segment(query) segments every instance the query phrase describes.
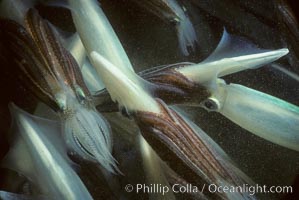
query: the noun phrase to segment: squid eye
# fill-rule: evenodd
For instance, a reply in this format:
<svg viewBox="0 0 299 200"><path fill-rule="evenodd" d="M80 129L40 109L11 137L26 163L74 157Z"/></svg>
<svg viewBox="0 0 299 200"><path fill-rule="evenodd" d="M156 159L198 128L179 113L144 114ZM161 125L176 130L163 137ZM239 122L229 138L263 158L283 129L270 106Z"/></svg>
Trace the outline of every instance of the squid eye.
<svg viewBox="0 0 299 200"><path fill-rule="evenodd" d="M81 87L77 86L75 89L76 94L78 99L80 103L84 102L86 99L86 97L83 90L82 91Z"/></svg>
<svg viewBox="0 0 299 200"><path fill-rule="evenodd" d="M202 106L208 111L218 111L220 108L220 104L218 100L214 98L210 98L206 99L206 100L202 102Z"/></svg>

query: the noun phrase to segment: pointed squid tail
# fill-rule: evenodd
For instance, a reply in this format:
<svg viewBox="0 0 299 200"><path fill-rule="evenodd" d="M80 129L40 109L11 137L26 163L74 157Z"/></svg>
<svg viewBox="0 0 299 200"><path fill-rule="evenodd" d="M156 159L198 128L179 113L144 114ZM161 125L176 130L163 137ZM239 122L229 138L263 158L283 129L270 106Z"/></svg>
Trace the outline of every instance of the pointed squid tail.
<svg viewBox="0 0 299 200"><path fill-rule="evenodd" d="M183 55L188 56L190 52L194 52L196 48L196 44L198 43L197 36L193 25L188 16L182 16L179 20L176 25L178 39L179 41L179 45L180 49L183 54Z"/></svg>
<svg viewBox="0 0 299 200"><path fill-rule="evenodd" d="M100 113L97 112L93 109L87 109L84 107L79 107L73 115L65 117L65 122L64 127L65 131L65 135L68 147L72 150L72 152L87 160L94 161L99 163L108 171L112 173L121 173L117 166L116 161L111 154L112 149L111 132L110 128L107 122Z"/></svg>

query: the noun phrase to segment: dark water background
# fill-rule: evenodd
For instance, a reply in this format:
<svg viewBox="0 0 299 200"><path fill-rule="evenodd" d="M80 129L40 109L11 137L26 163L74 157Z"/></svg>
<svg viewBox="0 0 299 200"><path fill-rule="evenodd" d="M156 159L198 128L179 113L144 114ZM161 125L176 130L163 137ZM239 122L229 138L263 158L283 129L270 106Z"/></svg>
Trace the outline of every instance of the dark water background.
<svg viewBox="0 0 299 200"><path fill-rule="evenodd" d="M275 8L276 1L266 1L260 2L256 0L246 2L253 9L242 9L243 13L258 12L260 8L269 8L264 10L264 16L256 15L266 28L256 27L255 31L248 33L254 27L256 22L240 18L227 24L225 10L218 10L215 6L215 12L219 13L216 18L210 9L206 9L204 5L192 8L195 14L193 18L196 30L199 36L199 47L195 53L188 57L183 57L179 51L174 27L165 23L155 16L127 0L102 0L101 4L103 9L120 39L136 71L141 71L150 67L184 61L199 62L209 55L216 46L221 36L224 24L229 33L244 36L256 43L261 48L275 49L291 45L298 46L298 41L290 37L283 42L285 36L282 32L279 19L279 14ZM199 108L189 108L184 109L189 112L197 124L218 143L239 167L243 171L257 183L261 185L278 185L282 186L294 184L295 179L299 173L299 153L266 141L241 128L217 113L209 113ZM228 82L238 83L272 95L281 98L299 106L299 91L298 82L268 66L259 69L246 71L225 77ZM30 97L15 92L23 89L16 89L19 85L10 81L10 85L0 84L2 88L0 114L1 123L0 130L0 137L1 157L7 151L6 136L2 133L7 133L10 119L7 109L7 102L13 99L20 102L31 102ZM40 13L51 22L65 31L73 31L70 13L64 9L51 8L44 6L38 6ZM104 181L94 174L96 170L91 166L85 166L82 171L81 176L97 198L110 196L112 191L105 187ZM121 151L130 152L126 155L138 154L120 137L114 137L116 153ZM299 75L299 70L296 59L282 58L279 62ZM260 195L264 199L275 199L288 198L282 194L276 195ZM139 163L138 156L129 156L121 162ZM129 172L132 176L137 175L141 180L144 176L142 169L137 172ZM243 20L252 26L244 26L244 30L236 29ZM295 1L289 1L296 16L298 12ZM3 73L1 83L9 83L9 73L7 76ZM234 5L243 5L241 0L226 1ZM140 199L142 197L130 194L129 199ZM2 172L0 178L7 177L6 171ZM1 188L7 188L7 186L0 183ZM264 33L263 30L271 30ZM8 95L5 94L8 88ZM294 191L298 193L298 189Z"/></svg>

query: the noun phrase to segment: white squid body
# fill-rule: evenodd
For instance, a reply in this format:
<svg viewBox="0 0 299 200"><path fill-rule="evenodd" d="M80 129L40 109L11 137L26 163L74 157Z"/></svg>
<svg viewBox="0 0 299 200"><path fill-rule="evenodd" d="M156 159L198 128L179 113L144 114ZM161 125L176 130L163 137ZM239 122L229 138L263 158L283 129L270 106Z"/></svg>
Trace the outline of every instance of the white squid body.
<svg viewBox="0 0 299 200"><path fill-rule="evenodd" d="M299 151L299 107L282 100L261 92L236 84L230 84L228 85L221 85L225 91L226 94L224 102L219 111L223 115L243 128L269 141L294 150Z"/></svg>
<svg viewBox="0 0 299 200"><path fill-rule="evenodd" d="M85 62L81 69L84 79L89 89L93 94L97 91L103 89L104 83L106 87L113 88L118 88L115 90L116 94L118 90L124 92L125 101L134 100L131 102L136 102L140 96L136 98L135 94L130 97L126 89L120 89L122 85L109 79L109 74L105 75L105 70L101 72L101 67L97 67L100 65L94 63L94 60L91 55L92 50L99 53L108 60L118 67L116 70L120 70L125 74L129 76L133 74L134 76L134 71L129 59L118 38L109 22L97 1L93 0L86 1L82 0L68 0L72 13L73 19L81 40L89 57L91 62L96 69L92 68L88 62ZM155 183L162 183L166 182L164 177L160 176L161 172L160 166L154 165L156 166L144 164L145 170L150 178L147 179ZM141 149L140 151L145 162L155 158L155 154L149 145L144 139L140 137ZM147 108L146 102L141 105ZM137 89L137 92L144 92L141 90ZM119 100L122 102L122 96ZM171 196L170 192L167 196ZM142 100L138 101L142 103Z"/></svg>
<svg viewBox="0 0 299 200"><path fill-rule="evenodd" d="M87 0L89 1L81 0L68 0L71 10L74 23L84 46L89 56L92 51L97 51L107 59L109 60L115 65L126 70L129 69L133 71L133 68L118 38L109 22L101 8L96 0Z"/></svg>
<svg viewBox="0 0 299 200"><path fill-rule="evenodd" d="M183 67L176 70L182 73L182 74L198 83L205 84L210 88L211 81L215 83L216 78L242 71L249 69L255 69L272 62L287 54L289 51L283 48L283 49L261 52L263 53L256 53L245 55L235 57L223 58L219 60L211 61L209 62L205 60L204 62L197 64Z"/></svg>
<svg viewBox="0 0 299 200"><path fill-rule="evenodd" d="M77 102L73 98L73 94L69 95L70 91L66 89L65 94L61 94L61 103L65 106L71 107L70 110L72 110L71 117L63 119L66 142L73 152L79 155L83 158L92 161L97 161L106 169L111 172L113 172L117 169L115 161L110 152L111 150L110 128L103 116L96 111L95 108L87 108ZM65 39L61 34L61 38L66 48L71 51L72 54L80 66L84 65L81 70L88 73L83 73L83 74L88 86L95 87L103 88L103 84L101 82L96 76L95 70L91 71L91 66L86 60L86 53L78 34L74 34L71 38ZM24 24L24 18L29 8L35 6L33 5L39 1L37 0L13 1L3 0L0 4L0 10L4 10L6 12L1 12L3 17L7 17L20 23L20 24ZM42 106L42 108L39 112L39 115L49 117L49 113L52 118L57 118L57 116L51 116L52 113L47 106ZM59 31L55 29L56 32L59 36ZM73 136L75 136L77 140L74 140ZM92 154L93 155L88 154L87 151ZM66 100L68 104L66 105Z"/></svg>
<svg viewBox="0 0 299 200"><path fill-rule="evenodd" d="M68 38L63 40L63 44L66 49L70 52L75 59L77 61L78 65L81 69L82 71L82 66L85 64L86 60L86 52L81 40L78 34L79 33L75 33L70 37ZM60 38L64 38L62 34L60 34Z"/></svg>
<svg viewBox="0 0 299 200"><path fill-rule="evenodd" d="M113 88L107 87L107 88L113 100L119 102L120 105L124 106L127 110L132 111L142 111L154 113L161 114L161 110L158 106L155 100L147 93L146 89L142 88L142 80L135 75L131 74L131 76L127 77L115 66L107 60L102 56L96 52L92 52L91 57L93 61L98 67L99 72L104 75L105 78L103 80L104 83L108 82L109 84L120 85L122 86L122 88L112 87ZM229 169L234 171L238 176L249 183L253 182L241 171L230 162L227 161L228 157L220 147L203 131L193 123L176 108L174 108L177 112L196 133L207 142L210 147L210 150L216 153L218 160L222 163L223 167L227 167ZM149 165L152 165L151 160L156 161L157 158L153 157L149 158L147 155L150 149L142 148L145 153L145 157L144 161ZM228 199L240 199L244 196L238 193L228 193L227 195ZM222 186L229 185L225 180L219 179L217 183ZM255 197L248 196L248 199L255 199ZM156 166L152 166L152 170L153 168Z"/></svg>
<svg viewBox="0 0 299 200"><path fill-rule="evenodd" d="M285 147L299 151L299 110L298 106L293 105L287 102L264 93L236 84L226 84L223 80L218 78L227 75L248 69L254 69L274 61L287 54L289 49L281 49L272 51L264 51L261 53L251 54L225 58L216 61L210 58L202 63L177 69L176 70L198 83L204 85L211 91L212 95L206 102L200 104L209 111L218 111L229 119L245 129L267 140ZM214 106L208 108L206 103Z"/></svg>
<svg viewBox="0 0 299 200"><path fill-rule="evenodd" d="M3 165L13 169L36 181L37 186L42 190L43 194L55 199L67 199L72 200L77 199L79 200L84 199L88 200L92 198L88 191L70 165L70 161L65 153L65 149L59 137L60 129L59 124L56 122L33 116L20 109L11 103L10 110L13 117L13 130L16 135L14 142L10 151L4 161Z"/></svg>
<svg viewBox="0 0 299 200"><path fill-rule="evenodd" d="M91 64L89 60L89 59L86 58L85 62L81 69L82 75L85 83L89 90L92 95L94 95L101 90L105 88L105 86L101 79L98 75L96 70L95 69Z"/></svg>
<svg viewBox="0 0 299 200"><path fill-rule="evenodd" d="M125 108L128 112L137 110L157 113L161 112L159 107L155 100L147 93L141 85L143 84L142 80L137 77L134 72L130 72L126 71L126 74L122 72L122 70L115 66L105 58L96 52L95 51L91 53L91 58L97 70L99 75L103 77L102 81L104 82L109 93L113 101L118 102L120 106ZM163 174L159 161L156 154L142 136L140 134L139 138L139 142L141 147L140 152L141 152L145 170L146 172L147 184L157 183L167 183ZM153 194L149 195L149 199L165 199L167 196L167 199L174 199L173 193L169 192L164 196L157 194Z"/></svg>
<svg viewBox="0 0 299 200"><path fill-rule="evenodd" d="M74 22L80 38L76 38L76 35L72 43L76 45L69 45L69 50L79 63L82 59L81 56L83 53L78 53L79 48L81 52L87 51L87 56L90 56L91 51L96 51L98 52L115 65L120 67L125 70L129 69L133 71L133 68L126 53L113 29L104 13L100 7L98 2L94 0L82 1L84 0L68 0L69 5L71 9ZM84 64L80 65L83 77L86 84L91 93L94 94L98 91L103 89L105 86L87 58L84 60Z"/></svg>

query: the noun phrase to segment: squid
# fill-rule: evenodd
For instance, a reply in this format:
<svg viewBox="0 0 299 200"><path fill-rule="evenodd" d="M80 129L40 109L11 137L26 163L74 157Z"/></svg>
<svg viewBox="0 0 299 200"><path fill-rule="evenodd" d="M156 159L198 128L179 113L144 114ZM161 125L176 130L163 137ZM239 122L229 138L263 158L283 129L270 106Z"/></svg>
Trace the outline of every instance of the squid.
<svg viewBox="0 0 299 200"><path fill-rule="evenodd" d="M190 18L187 13L187 9L177 0L154 0L142 1L134 0L139 6L149 11L167 23L173 24L175 27L179 45L179 47L183 55L188 56L191 52L195 52L196 46L198 43L196 32Z"/></svg>
<svg viewBox="0 0 299 200"><path fill-rule="evenodd" d="M213 55L205 61L199 64L176 67L171 69L191 81L202 86L209 92L209 96L205 100L191 101L209 111L219 112L226 117L243 128L267 140L285 147L298 151L299 149L299 107L280 99L256 90L237 84L227 84L221 77L248 69L254 69L273 61L288 53L288 49L282 49L274 51L269 51L248 55L243 55L232 57L228 57L215 61L210 61ZM225 31L223 39L219 44L219 48L214 54L218 54L220 49L224 49L227 34Z"/></svg>
<svg viewBox="0 0 299 200"><path fill-rule="evenodd" d="M78 32L72 38L68 43L66 48L70 51L81 67L82 74L85 82L91 94L94 95L100 90L106 87L105 86L97 74L90 61L88 58L90 51L95 50L99 52L116 65L127 68L133 69L132 65L122 45L104 13L97 1L93 0L86 1L80 0L79 1L73 0L68 0L68 5L64 5L64 7L69 8L72 14L73 21Z"/></svg>
<svg viewBox="0 0 299 200"><path fill-rule="evenodd" d="M91 57L91 52L94 51L100 52L105 58L124 71L129 71L133 72L133 67L127 55L111 25L97 1L93 0L86 1L80 0L68 0L69 6L71 9L73 20L89 60L87 58L81 70L88 87L91 91L93 95L108 85L100 78L103 74L98 74L96 70L92 65L94 65L93 60ZM143 164L146 174L146 183L165 183L168 181L160 174L164 174L158 165L156 165L157 161L157 155L146 141L138 132L134 132L134 134L138 135L138 144L130 144L140 151L143 162ZM154 194L149 197L155 199L162 199L167 198L164 196ZM169 192L166 197L173 200L173 194Z"/></svg>
<svg viewBox="0 0 299 200"><path fill-rule="evenodd" d="M107 59L117 66L128 68L133 70L132 64L127 56L125 51L112 27L109 22L103 11L96 0L91 0L87 1L81 0L68 0L69 7L72 13L73 20L82 42L87 52L88 57L92 51L96 51L100 53Z"/></svg>
<svg viewBox="0 0 299 200"><path fill-rule="evenodd" d="M64 145L60 138L61 125L57 122L34 116L22 110L12 103L9 106L12 117L12 125L11 134L13 138L10 151L2 161L1 165L21 173L34 182L42 194L25 198L26 196L20 195L17 197L13 194L1 191L0 194L4 199L17 198L32 199L36 197L36 199L84 199L89 200L93 199L84 185L74 170L75 164L71 162L66 153Z"/></svg>
<svg viewBox="0 0 299 200"><path fill-rule="evenodd" d="M151 94L146 87L146 81L129 70L124 71L114 65L101 55L94 50L90 56L98 73L101 77L113 101L118 103L119 107L125 110L128 115L132 117L138 126L142 135L145 139L158 154L162 160L166 162L176 173L188 182L195 185L199 185L213 183L223 186L239 185L248 181L238 174L239 170L233 170L237 167L231 168L224 160L220 159L221 155L205 140L206 138L196 133L196 130L178 113L166 105L163 100L157 98L153 98ZM242 198L254 199L256 198L246 193L212 194L205 191L204 195L206 195L211 198L225 199Z"/></svg>
<svg viewBox="0 0 299 200"><path fill-rule="evenodd" d="M139 74L153 85L148 86L153 96L159 97L169 104L184 104L192 106L199 106L209 111L218 112L243 128L260 137L277 144L297 151L299 150L299 107L275 97L239 84L227 84L221 77L243 71L249 69L255 69L272 62L287 54L289 49L269 50L263 50L259 49L242 38L230 35L224 30L222 38L214 52L210 56L200 63L196 64L190 63L180 63L152 68ZM114 111L116 108L106 99L101 98L106 96L104 91L98 95L97 105L102 103L110 105L106 111Z"/></svg>
<svg viewBox="0 0 299 200"><path fill-rule="evenodd" d="M98 162L107 170L114 173L117 169L116 162L111 154L112 145L110 133L110 126L101 114L97 112L93 104L91 96L84 82L79 68L73 57L64 49L56 34L46 21L41 18L35 10L30 9L27 14L25 20L26 29L14 22L9 20L1 20L0 24L1 28L1 35L3 42L11 53L17 66L17 70L20 79L29 90L40 100L50 107L57 113L57 117L62 123L63 138L70 152L84 159L94 162Z"/></svg>

